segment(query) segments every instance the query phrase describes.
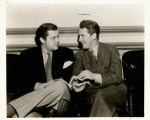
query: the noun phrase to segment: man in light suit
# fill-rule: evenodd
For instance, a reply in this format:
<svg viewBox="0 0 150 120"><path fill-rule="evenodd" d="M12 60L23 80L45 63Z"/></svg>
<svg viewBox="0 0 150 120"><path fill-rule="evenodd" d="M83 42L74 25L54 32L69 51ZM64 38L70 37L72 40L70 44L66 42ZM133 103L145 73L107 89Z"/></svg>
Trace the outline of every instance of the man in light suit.
<svg viewBox="0 0 150 120"><path fill-rule="evenodd" d="M116 111L119 110L124 109L125 107L127 96L127 90L126 86L122 83L122 74L121 61L119 55L119 53L115 47L111 45L99 42L99 38L100 28L98 24L94 21L90 20L84 20L80 23L79 28L79 43L82 47L75 55L75 59L73 67L73 76L70 81L70 83L76 94L74 95L75 103L76 101L78 105L78 109L80 112L80 116L85 117L111 117L116 115Z"/></svg>
<svg viewBox="0 0 150 120"><path fill-rule="evenodd" d="M38 47L32 48L26 50L21 52L20 57L21 57L20 72L22 78L20 78L22 91L23 96L19 97L19 98L12 101L7 105L7 116L9 117L13 116L22 117L62 117L66 115L67 110L70 99L70 95L68 86L67 85L64 81L68 82L70 79L72 75L72 64L74 59L74 55L73 51L67 48L57 46L59 45L59 34L57 26L51 23L46 23L44 24L43 24L38 28L36 32L35 41Z"/></svg>

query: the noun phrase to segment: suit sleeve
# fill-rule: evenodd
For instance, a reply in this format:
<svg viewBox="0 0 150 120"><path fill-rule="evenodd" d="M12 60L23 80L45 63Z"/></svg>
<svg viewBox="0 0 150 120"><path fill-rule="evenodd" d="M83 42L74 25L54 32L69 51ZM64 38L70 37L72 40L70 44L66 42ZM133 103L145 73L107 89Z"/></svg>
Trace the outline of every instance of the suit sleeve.
<svg viewBox="0 0 150 120"><path fill-rule="evenodd" d="M102 82L101 86L105 87L111 85L119 85L122 81L122 70L121 61L120 59L118 50L113 46L111 48L110 58L110 62L109 67L104 68L103 72L101 74L102 78Z"/></svg>
<svg viewBox="0 0 150 120"><path fill-rule="evenodd" d="M80 50L75 54L75 58L73 68L73 75L76 76L81 72L84 70L83 61L83 52L84 51Z"/></svg>

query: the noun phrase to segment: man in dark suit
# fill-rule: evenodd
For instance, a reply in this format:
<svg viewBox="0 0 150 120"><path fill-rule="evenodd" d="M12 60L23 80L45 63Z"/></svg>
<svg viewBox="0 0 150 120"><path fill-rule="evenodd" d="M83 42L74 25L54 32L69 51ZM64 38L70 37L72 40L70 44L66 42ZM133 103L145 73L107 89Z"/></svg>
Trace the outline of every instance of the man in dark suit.
<svg viewBox="0 0 150 120"><path fill-rule="evenodd" d="M74 59L74 55L73 51L67 48L57 46L59 45L59 34L57 26L53 24L49 23L44 23L46 24L43 24L38 28L36 32L35 41L38 47L32 48L26 50L21 52L20 56L21 58L20 73L22 77L20 80L21 82L22 94L25 94L24 95L10 102L7 106L7 116L9 117L13 116L24 117L46 117L57 116L57 117L61 116L61 117L66 115L66 113L70 99L70 95L69 90L66 82L64 81L68 82L70 79L72 75L72 64Z"/></svg>
<svg viewBox="0 0 150 120"><path fill-rule="evenodd" d="M111 117L115 115L116 110L120 110L125 108L126 101L127 97L127 90L126 86L122 83L122 74L121 61L119 55L119 53L115 47L111 45L99 42L99 37L100 29L99 25L95 22L90 20L84 20L80 23L79 30L79 41L82 47L75 55L75 59L73 67L73 76L70 81L70 84L72 84L72 88L76 91L76 96L74 96L75 102L77 102L78 106L78 110L80 111L80 116L87 117L87 116L94 117Z"/></svg>

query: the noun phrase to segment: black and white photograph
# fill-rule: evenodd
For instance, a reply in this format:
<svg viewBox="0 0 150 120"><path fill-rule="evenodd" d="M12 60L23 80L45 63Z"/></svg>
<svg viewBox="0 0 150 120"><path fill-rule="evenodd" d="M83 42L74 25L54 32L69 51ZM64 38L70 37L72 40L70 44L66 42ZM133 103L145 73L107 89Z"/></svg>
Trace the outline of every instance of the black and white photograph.
<svg viewBox="0 0 150 120"><path fill-rule="evenodd" d="M4 105L6 112L5 118L88 118L98 118L99 119L108 117L127 118L130 120L133 118L145 119L145 45L145 7L144 2L140 4L136 4L118 3L120 4L92 3L54 3L6 2L5 4L5 24L6 22L5 29L6 34L5 38L6 50L5 63L6 79L4 83L6 87L4 91L5 103Z"/></svg>

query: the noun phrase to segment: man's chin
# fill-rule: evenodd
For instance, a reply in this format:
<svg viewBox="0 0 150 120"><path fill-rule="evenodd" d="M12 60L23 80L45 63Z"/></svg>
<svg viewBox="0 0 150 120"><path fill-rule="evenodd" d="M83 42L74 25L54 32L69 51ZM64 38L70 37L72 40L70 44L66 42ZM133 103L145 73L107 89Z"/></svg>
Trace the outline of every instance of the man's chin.
<svg viewBox="0 0 150 120"><path fill-rule="evenodd" d="M56 46L52 49L54 50L58 50L58 46Z"/></svg>

